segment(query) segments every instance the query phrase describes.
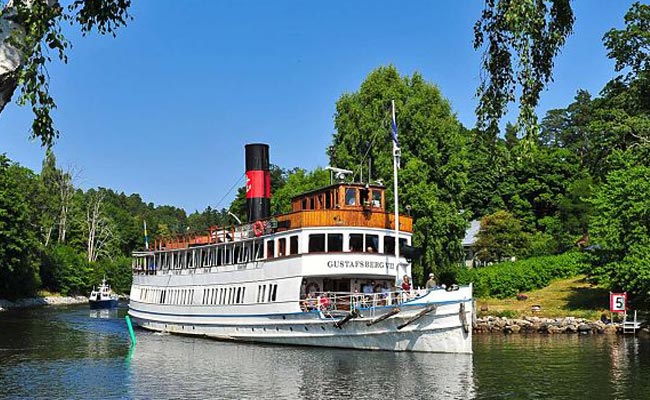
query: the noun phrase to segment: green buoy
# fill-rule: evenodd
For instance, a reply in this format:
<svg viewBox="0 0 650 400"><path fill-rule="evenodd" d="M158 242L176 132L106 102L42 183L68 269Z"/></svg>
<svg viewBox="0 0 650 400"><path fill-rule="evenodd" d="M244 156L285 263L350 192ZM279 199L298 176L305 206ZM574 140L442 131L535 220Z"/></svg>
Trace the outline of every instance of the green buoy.
<svg viewBox="0 0 650 400"><path fill-rule="evenodd" d="M136 339L134 331L132 325L131 320L129 315L127 314L125 317L125 318L128 328L131 340L131 345L133 348L136 344Z"/></svg>

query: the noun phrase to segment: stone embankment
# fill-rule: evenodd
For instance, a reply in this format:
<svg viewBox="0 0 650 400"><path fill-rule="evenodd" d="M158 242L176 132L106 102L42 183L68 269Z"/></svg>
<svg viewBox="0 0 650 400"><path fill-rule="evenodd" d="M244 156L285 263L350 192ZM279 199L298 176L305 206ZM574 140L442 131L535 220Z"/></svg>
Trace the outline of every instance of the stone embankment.
<svg viewBox="0 0 650 400"><path fill-rule="evenodd" d="M474 324L474 332L478 334L487 333L503 333L507 334L520 333L531 333L554 334L566 333L573 334L609 334L622 333L621 325L616 323L611 324L607 324L599 320L595 321L579 318L570 317L560 318L524 317L516 319L503 317L489 317L477 318ZM639 331L646 334L650 333L649 327L644 327Z"/></svg>
<svg viewBox="0 0 650 400"><path fill-rule="evenodd" d="M51 305L65 305L82 304L88 302L88 298L84 296L64 297L66 296L49 296L45 297L40 297L19 299L14 302L0 299L0 312L13 308L24 308Z"/></svg>

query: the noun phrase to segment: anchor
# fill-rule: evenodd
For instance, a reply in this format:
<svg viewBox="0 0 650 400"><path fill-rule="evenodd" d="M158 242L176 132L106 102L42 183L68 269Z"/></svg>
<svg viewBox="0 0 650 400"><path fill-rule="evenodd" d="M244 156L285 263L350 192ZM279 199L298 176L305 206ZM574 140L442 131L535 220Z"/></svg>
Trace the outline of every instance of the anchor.
<svg viewBox="0 0 650 400"><path fill-rule="evenodd" d="M395 308L390 311L389 312L366 323L366 326L371 326L388 318L400 312L401 311L399 308Z"/></svg>
<svg viewBox="0 0 650 400"><path fill-rule="evenodd" d="M341 329L343 325L350 321L351 319L356 318L357 318L359 314L356 310L353 310L341 320L338 321L334 323L334 327Z"/></svg>
<svg viewBox="0 0 650 400"><path fill-rule="evenodd" d="M412 317L411 318L401 325L396 328L399 330L416 321L425 315L431 312L435 312L437 308L437 306L436 305L432 305L427 307Z"/></svg>

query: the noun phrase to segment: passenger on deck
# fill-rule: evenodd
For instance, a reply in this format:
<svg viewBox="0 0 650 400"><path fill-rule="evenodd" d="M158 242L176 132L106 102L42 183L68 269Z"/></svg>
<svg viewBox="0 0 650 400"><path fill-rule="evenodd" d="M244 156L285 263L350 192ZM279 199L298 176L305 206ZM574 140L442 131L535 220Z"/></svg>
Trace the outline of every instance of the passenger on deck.
<svg viewBox="0 0 650 400"><path fill-rule="evenodd" d="M426 289L432 289L437 287L436 280L435 282L435 277L433 273L429 273L429 278L426 283Z"/></svg>
<svg viewBox="0 0 650 400"><path fill-rule="evenodd" d="M318 297L318 304L319 310L324 311L326 311L330 309L330 304L329 293L323 293L322 295Z"/></svg>
<svg viewBox="0 0 650 400"><path fill-rule="evenodd" d="M316 300L317 299L313 298L311 291L310 293L307 293L306 297L302 303L302 310L306 312L309 311L314 310L316 307Z"/></svg>
<svg viewBox="0 0 650 400"><path fill-rule="evenodd" d="M406 301L410 298L411 285L409 277L405 275L404 274L401 286L402 292L402 301Z"/></svg>

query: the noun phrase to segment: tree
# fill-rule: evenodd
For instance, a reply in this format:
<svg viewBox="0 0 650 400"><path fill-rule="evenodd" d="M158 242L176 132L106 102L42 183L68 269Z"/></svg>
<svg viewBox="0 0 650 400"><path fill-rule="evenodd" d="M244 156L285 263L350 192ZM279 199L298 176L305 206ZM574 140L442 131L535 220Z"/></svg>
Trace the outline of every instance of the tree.
<svg viewBox="0 0 650 400"><path fill-rule="evenodd" d="M28 198L32 191L29 186L37 180L30 171L12 163L4 154L0 154L0 298L14 298L32 294L39 286L38 264L35 256L38 250L38 244L33 216L36 214Z"/></svg>
<svg viewBox="0 0 650 400"><path fill-rule="evenodd" d="M428 83L417 72L410 77L401 77L394 66L379 68L370 73L357 92L345 94L337 101L335 120L336 131L329 149L330 165L355 171L355 177L361 177L360 167L366 165L368 157L372 158L372 177L383 181L387 188L386 198L392 198L393 167L391 129L391 100L395 100L399 142L401 150L400 193L400 206L411 205L414 219L414 243L424 248L423 262L428 270L460 261L463 253L460 244L465 228L465 219L460 215L461 201L467 185L467 155L466 151L467 135L452 112L448 101L442 95L437 87Z"/></svg>
<svg viewBox="0 0 650 400"><path fill-rule="evenodd" d="M626 29L612 29L603 36L604 45L608 50L608 57L616 61L615 70L619 72L628 68L628 73L624 76L620 76L615 79L628 82L637 77L650 71L650 5L642 4L635 2L625 15Z"/></svg>
<svg viewBox="0 0 650 400"><path fill-rule="evenodd" d="M66 49L70 46L60 27L61 22L67 22L78 25L84 35L93 31L103 34L109 33L115 36L116 29L124 25L130 17L128 11L131 0L75 0L66 7L61 6L57 0L8 0L0 12L0 114L11 99L16 88L21 88L18 103L22 105L29 104L34 114L32 129L32 137L39 138L44 146L50 146L59 133L54 127L50 113L57 106L49 91L46 64L51 61L49 50L53 50L61 61L67 62ZM0 0L0 8L4 4Z"/></svg>
<svg viewBox="0 0 650 400"><path fill-rule="evenodd" d="M474 29L475 35L474 46L475 50L484 49L482 67L484 74L477 90L479 101L477 108L479 129L486 129L495 139L499 131L498 123L505 114L508 104L516 99L515 92L520 88L518 125L524 129L526 138L529 144L537 138L537 118L534 110L538 103L541 92L552 79L554 59L572 31L574 17L569 0L486 0L486 4L480 19L476 23Z"/></svg>
<svg viewBox="0 0 650 400"><path fill-rule="evenodd" d="M598 267L592 272L600 280L610 284L613 289L625 290L642 299L650 299L650 266L648 254L650 254L650 167L637 165L613 171L607 175L607 181L597 188L592 198L593 214L590 225L592 242L598 245ZM623 157L634 157L630 150Z"/></svg>
<svg viewBox="0 0 650 400"><path fill-rule="evenodd" d="M484 262L498 262L502 261L525 254L525 250L527 245L527 236L522 230L521 224L513 215L506 211L502 210L486 216L481 219L481 227L475 245L477 258Z"/></svg>
<svg viewBox="0 0 650 400"><path fill-rule="evenodd" d="M106 195L104 190L95 191L91 189L86 195L86 209L85 222L87 242L87 258L89 262L93 262L97 261L100 255L110 255L110 250L117 240L113 222L106 214L104 210L104 199Z"/></svg>
<svg viewBox="0 0 650 400"><path fill-rule="evenodd" d="M272 196L271 203L272 214L287 213L291 211L291 199L299 194L324 187L330 184L329 177L329 172L321 168L317 168L313 171L309 172L300 168L295 168L287 172L284 179L285 183L279 188L275 192Z"/></svg>

